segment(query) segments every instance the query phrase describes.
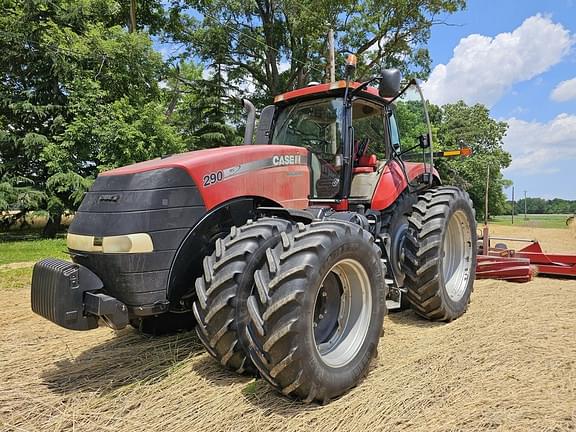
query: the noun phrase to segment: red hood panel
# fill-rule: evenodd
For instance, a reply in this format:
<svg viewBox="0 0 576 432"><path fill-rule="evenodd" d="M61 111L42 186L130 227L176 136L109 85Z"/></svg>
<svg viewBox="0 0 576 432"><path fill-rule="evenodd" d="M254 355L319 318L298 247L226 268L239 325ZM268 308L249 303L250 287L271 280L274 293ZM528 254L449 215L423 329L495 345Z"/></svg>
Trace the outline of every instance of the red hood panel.
<svg viewBox="0 0 576 432"><path fill-rule="evenodd" d="M138 163L104 172L101 176L118 176L165 168L179 168L186 171L192 177L202 196L206 207L209 209L231 199L243 196L256 196L269 199L285 207L304 208L308 205L308 198L310 186L309 169L307 163L307 150L299 147L279 145L245 145L233 147L226 147L194 151Z"/></svg>

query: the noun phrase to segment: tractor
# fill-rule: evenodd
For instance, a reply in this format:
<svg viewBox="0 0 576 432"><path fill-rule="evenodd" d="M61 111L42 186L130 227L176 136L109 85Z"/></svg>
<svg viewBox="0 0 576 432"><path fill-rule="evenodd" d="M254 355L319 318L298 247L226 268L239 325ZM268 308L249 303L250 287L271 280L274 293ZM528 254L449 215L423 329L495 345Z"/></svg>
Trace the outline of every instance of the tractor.
<svg viewBox="0 0 576 432"><path fill-rule="evenodd" d="M225 367L240 373L258 374L285 395L307 402L328 402L355 386L367 373L383 331L383 319L388 310L408 307L429 320L452 321L467 310L475 278L477 237L474 208L466 191L443 185L433 163L432 135L424 98L415 79L403 84L399 70L383 69L380 75L362 83L352 81L356 62L352 55L346 63L346 80L309 86L282 94L262 110L256 127L254 106L248 101L242 101L248 114L244 145L202 150L162 157L101 173L83 200L68 231L67 244L72 262L49 258L36 263L33 271L31 301L33 311L68 330L95 329L101 322L117 330L130 325L145 333L194 328L206 351Z"/></svg>

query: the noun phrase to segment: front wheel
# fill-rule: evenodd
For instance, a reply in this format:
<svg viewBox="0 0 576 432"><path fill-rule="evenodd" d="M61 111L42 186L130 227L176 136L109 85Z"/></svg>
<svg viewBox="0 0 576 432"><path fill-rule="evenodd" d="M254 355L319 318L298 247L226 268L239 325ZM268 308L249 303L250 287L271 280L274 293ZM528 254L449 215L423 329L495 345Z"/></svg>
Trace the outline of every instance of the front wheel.
<svg viewBox="0 0 576 432"><path fill-rule="evenodd" d="M305 225L299 224L297 231L282 234L280 243L266 252L266 263L254 275L256 291L247 302L250 319L247 329L250 356L264 378L286 395L291 395L309 402L313 400L326 401L338 396L357 384L367 372L370 361L374 357L381 332L385 310L386 289L380 258L380 249L374 245L372 236L359 226L343 222L323 221Z"/></svg>
<svg viewBox="0 0 576 432"><path fill-rule="evenodd" d="M420 195L411 215L408 219L409 223L408 231L404 245L404 253L403 268L406 275L405 284L408 299L417 313L426 318L434 320L450 321L459 317L465 312L469 303L475 277L477 235L474 209L467 193L455 187L438 187Z"/></svg>

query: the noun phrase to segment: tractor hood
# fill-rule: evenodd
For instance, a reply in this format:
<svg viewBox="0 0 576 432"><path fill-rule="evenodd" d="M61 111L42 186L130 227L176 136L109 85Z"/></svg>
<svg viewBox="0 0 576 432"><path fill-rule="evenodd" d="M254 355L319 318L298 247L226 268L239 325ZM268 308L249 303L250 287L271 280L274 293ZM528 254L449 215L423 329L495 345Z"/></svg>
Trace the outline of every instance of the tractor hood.
<svg viewBox="0 0 576 432"><path fill-rule="evenodd" d="M195 151L169 156L135 164L102 173L99 177L117 177L161 169L177 169L186 172L198 188L207 209L211 209L225 201L239 196L257 196L269 199L285 207L304 208L308 203L309 180L307 150L299 147L279 145L242 145L244 146L227 147ZM294 182L302 184L295 188Z"/></svg>
<svg viewBox="0 0 576 432"><path fill-rule="evenodd" d="M259 201L294 208L305 208L308 204L310 181L306 149L288 146L262 145L244 145L244 146L203 150L161 158L108 171L99 175L80 206L69 229L68 246L75 262L86 267L102 280L106 293L124 303L132 313L145 315L164 311L167 306L167 291L172 268L177 252L185 240L202 220L218 210L246 197L259 197ZM196 250L201 250L206 239L199 239Z"/></svg>

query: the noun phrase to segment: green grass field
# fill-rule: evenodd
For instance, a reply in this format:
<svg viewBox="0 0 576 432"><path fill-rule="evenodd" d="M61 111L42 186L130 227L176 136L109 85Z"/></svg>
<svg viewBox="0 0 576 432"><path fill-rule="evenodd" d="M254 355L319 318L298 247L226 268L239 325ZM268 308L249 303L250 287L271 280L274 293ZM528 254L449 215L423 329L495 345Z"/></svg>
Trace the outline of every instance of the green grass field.
<svg viewBox="0 0 576 432"><path fill-rule="evenodd" d="M524 219L524 214L514 216L514 226L526 226L542 228L560 228L567 229L566 220L569 215L557 214L527 214L527 220ZM491 219L489 223L500 225L512 225L510 215L506 215L504 216L496 216Z"/></svg>
<svg viewBox="0 0 576 432"><path fill-rule="evenodd" d="M69 256L66 253L66 241L62 238L56 239L42 239L30 240L10 241L0 242L0 265L4 265L13 263L37 261L43 258L52 257L65 259Z"/></svg>

